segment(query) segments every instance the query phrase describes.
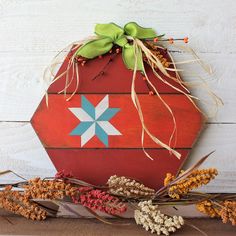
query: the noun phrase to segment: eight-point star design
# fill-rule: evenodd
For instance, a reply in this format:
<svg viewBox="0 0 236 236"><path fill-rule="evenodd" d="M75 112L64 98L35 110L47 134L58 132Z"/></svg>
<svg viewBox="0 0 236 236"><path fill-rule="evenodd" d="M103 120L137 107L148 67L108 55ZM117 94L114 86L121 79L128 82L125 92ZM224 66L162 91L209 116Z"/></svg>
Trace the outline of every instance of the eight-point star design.
<svg viewBox="0 0 236 236"><path fill-rule="evenodd" d="M108 94L103 98L96 107L84 96L82 94L81 99L81 108L76 107L68 109L80 120L80 124L74 129L72 131L69 135L76 135L81 136L81 147L87 143L92 137L96 135L103 144L108 147L108 135L121 135L121 133L108 121L121 109L117 108L109 108L109 99Z"/></svg>

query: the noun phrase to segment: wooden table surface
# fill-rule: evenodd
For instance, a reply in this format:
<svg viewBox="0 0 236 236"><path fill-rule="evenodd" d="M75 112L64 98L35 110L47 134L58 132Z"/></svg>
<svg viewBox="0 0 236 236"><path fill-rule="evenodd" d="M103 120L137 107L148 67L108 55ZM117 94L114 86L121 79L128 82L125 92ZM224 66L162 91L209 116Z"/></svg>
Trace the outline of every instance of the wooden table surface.
<svg viewBox="0 0 236 236"><path fill-rule="evenodd" d="M100 236L144 236L153 235L143 230L140 226L136 225L133 220L126 220L126 222L131 224L128 226L120 226L103 224L98 221L94 219L61 219L49 219L43 222L38 222L27 220L21 217L10 216L6 217L0 217L0 235L63 235ZM236 235L236 228L228 224L222 224L219 220L209 219L189 219L189 222L200 228L209 236L217 236L217 235L221 236ZM174 234L175 236L182 235L180 236L189 235L202 235L201 233L186 225L185 227Z"/></svg>

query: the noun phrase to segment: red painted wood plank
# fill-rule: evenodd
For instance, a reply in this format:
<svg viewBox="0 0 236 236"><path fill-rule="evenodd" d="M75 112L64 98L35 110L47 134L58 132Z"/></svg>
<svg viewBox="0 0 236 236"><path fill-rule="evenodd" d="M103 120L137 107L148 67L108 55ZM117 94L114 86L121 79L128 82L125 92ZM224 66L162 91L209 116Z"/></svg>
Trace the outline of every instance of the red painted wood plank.
<svg viewBox="0 0 236 236"><path fill-rule="evenodd" d="M31 122L35 130L42 142L46 147L63 148L81 148L80 136L69 136L70 132L79 124L80 120L68 109L74 107L81 107L81 95L75 95L71 101L67 102L63 95L57 95L51 94L49 97L49 107L46 106L45 97L42 101L38 109L34 115ZM109 107L114 108L120 108L120 110L110 121L114 126L123 135L109 136L109 147L114 148L141 148L141 124L136 110L131 100L130 95L125 95L113 94L109 96ZM203 120L202 116L185 96L179 94L177 95L163 95L162 97L171 108L176 118L177 126L177 140L176 147L181 148L187 148L191 147L201 129ZM143 111L145 122L150 131L165 143L168 143L171 132L173 128L172 117L157 96L139 95L140 101ZM104 148L104 144L95 136L82 147L87 148ZM84 95L94 106L106 96L99 94L94 95ZM145 147L154 148L159 147L147 136L145 140Z"/></svg>
<svg viewBox="0 0 236 236"><path fill-rule="evenodd" d="M64 170L85 181L95 184L105 184L108 178L112 175L122 175L138 179L148 186L158 189L162 186L166 173L176 174L181 167L189 152L187 149L181 149L177 150L182 154L181 160L179 160L175 157L170 155L167 150L159 149L146 149L154 157L153 161L147 158L141 149L46 149L57 170Z"/></svg>
<svg viewBox="0 0 236 236"><path fill-rule="evenodd" d="M79 93L130 93L131 87L132 76L133 72L127 69L126 68L123 62L121 54L117 54L117 55L112 61L107 68L104 74L100 77L94 80L93 78L99 73L109 60L112 55L108 54L101 59L97 58L98 59L88 60L84 66L78 65L80 77ZM168 86L155 77L150 67L146 64L146 70L149 78L155 86L160 93L179 93L169 86ZM48 93L56 93L62 90L65 86L66 76L63 77L51 85L48 90ZM137 74L136 87L137 93L148 93L148 89L146 83L142 79L142 77L140 73ZM68 63L68 59L66 59L59 70L57 76L65 71L67 67ZM159 72L163 78L172 84L179 88L182 88L179 84L168 78ZM72 93L76 86L76 82L74 79L73 81L67 90L67 93ZM171 61L164 50L161 50L162 54L170 61ZM70 70L69 77L71 80L72 74L72 68ZM175 72L170 72L171 75L175 77Z"/></svg>

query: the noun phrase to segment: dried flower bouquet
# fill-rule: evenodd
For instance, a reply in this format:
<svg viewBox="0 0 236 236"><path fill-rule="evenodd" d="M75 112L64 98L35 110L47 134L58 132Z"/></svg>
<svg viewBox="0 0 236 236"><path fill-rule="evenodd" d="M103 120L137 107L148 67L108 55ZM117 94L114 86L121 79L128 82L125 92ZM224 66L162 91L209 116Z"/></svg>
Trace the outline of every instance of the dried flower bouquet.
<svg viewBox="0 0 236 236"><path fill-rule="evenodd" d="M104 212L112 216L121 218L122 214L126 211L128 206L134 208L134 218L137 225L141 225L144 229L158 235L167 235L181 228L185 222L182 216L171 216L163 214L160 210L159 206L174 206L194 204L199 211L206 214L211 217L221 218L223 223L231 222L232 226L236 224L236 194L211 194L192 191L203 185L207 184L216 177L218 173L216 169L212 168L206 169L198 169L201 164L206 160L210 153L186 171L181 171L178 176L174 176L170 173L166 174L163 187L157 191L148 187L136 180L122 176L113 175L108 180L106 186L95 186L75 178L71 175L60 171L54 178L45 178L47 179L35 178L30 180L26 180L13 184L3 184L0 193L0 207L6 210L25 217L32 220L44 220L49 216L55 215L56 211L43 205L38 201L41 199L64 205L68 202L81 205L98 219L106 223L112 224L109 220L100 215L99 212ZM5 171L0 174L4 174L11 171Z"/></svg>

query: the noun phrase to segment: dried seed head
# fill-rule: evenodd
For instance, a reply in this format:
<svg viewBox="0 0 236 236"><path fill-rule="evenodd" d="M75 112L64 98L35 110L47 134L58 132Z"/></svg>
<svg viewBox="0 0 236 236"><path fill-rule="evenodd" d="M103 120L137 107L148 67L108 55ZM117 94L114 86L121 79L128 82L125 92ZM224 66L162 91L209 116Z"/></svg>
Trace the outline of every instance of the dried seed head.
<svg viewBox="0 0 236 236"><path fill-rule="evenodd" d="M168 235L172 232L174 232L178 229L179 229L184 225L184 221L182 217L180 216L173 216L173 217L162 214L158 209L158 205L153 205L151 200L147 201L143 201L138 204L139 209L134 211L134 216L135 220L138 225L142 225L145 230L158 235L164 234L162 235Z"/></svg>
<svg viewBox="0 0 236 236"><path fill-rule="evenodd" d="M219 211L219 207L217 207L217 206L213 204L213 202L209 200L206 200L196 204L196 206L197 210L213 218L218 217L220 217Z"/></svg>
<svg viewBox="0 0 236 236"><path fill-rule="evenodd" d="M194 189L199 188L200 186L208 184L211 180L215 178L215 177L218 173L216 169L212 168L208 168L210 169L195 170L188 176L185 178L172 185L171 186L171 181L172 181L176 178L168 172L164 181L165 186L169 185L170 183L170 187L168 187L168 192L169 196L173 198L180 199L181 195L185 195L186 194L190 191ZM184 172L182 171L179 176Z"/></svg>
<svg viewBox="0 0 236 236"><path fill-rule="evenodd" d="M164 186L166 186L172 181L175 179L175 176L170 173L167 173L165 178L164 181Z"/></svg>
<svg viewBox="0 0 236 236"><path fill-rule="evenodd" d="M78 199L76 200L79 202L84 206L89 208L95 211L97 210L100 211L113 215L122 213L126 211L127 209L126 205L117 198L104 191L98 189L84 190L84 187L80 188L79 189L80 194Z"/></svg>
<svg viewBox="0 0 236 236"><path fill-rule="evenodd" d="M28 185L23 186L25 190L25 194L28 198L39 199L63 199L64 196L68 196L70 197L74 196L77 192L77 188L76 188L65 182L61 180L43 180L39 178L35 178L33 179L28 181Z"/></svg>
<svg viewBox="0 0 236 236"><path fill-rule="evenodd" d="M132 198L136 198L149 197L154 195L155 194L155 190L147 187L141 183L135 180L130 179L123 176L118 176L115 175L111 176L107 182L107 183L109 187L109 192L115 195L117 195Z"/></svg>
<svg viewBox="0 0 236 236"><path fill-rule="evenodd" d="M231 222L233 224L231 225L236 225L236 201L230 201L228 200L223 202L223 206L219 213L222 219L223 223Z"/></svg>
<svg viewBox="0 0 236 236"><path fill-rule="evenodd" d="M29 219L36 220L43 220L47 217L47 213L44 209L40 208L37 204L31 201L22 193L18 191L13 191L10 185L4 189L4 190L0 192L0 207L19 215L21 215Z"/></svg>
<svg viewBox="0 0 236 236"><path fill-rule="evenodd" d="M196 204L196 208L201 212L206 214L211 217L219 217L221 218L223 223L231 222L233 224L231 225L236 225L236 201L228 200L223 201L221 202L217 202L217 203L213 200L206 200Z"/></svg>

